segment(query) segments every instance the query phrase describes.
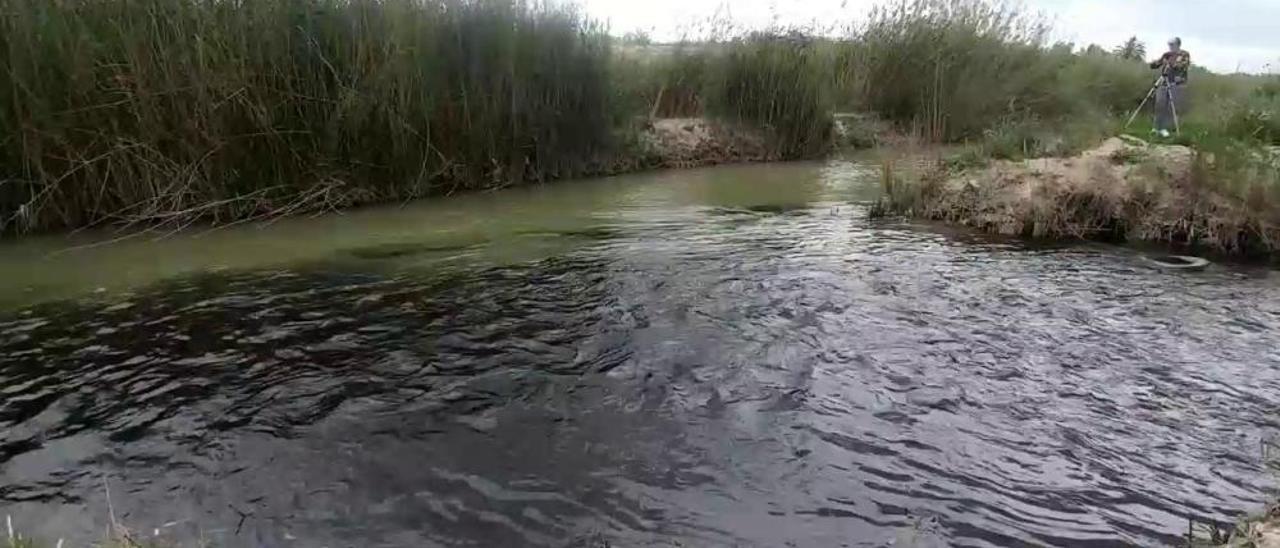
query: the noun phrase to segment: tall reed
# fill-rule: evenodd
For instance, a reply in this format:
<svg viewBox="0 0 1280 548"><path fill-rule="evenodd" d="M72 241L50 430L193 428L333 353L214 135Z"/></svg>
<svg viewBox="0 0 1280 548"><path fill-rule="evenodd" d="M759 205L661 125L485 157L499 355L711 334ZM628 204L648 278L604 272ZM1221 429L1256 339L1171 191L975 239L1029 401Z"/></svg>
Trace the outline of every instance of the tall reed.
<svg viewBox="0 0 1280 548"><path fill-rule="evenodd" d="M844 63L857 77L849 79L857 89L852 94L864 109L872 110L932 140L947 141L981 138L985 131L1013 120L1037 119L1053 124L1066 118L1095 117L1135 106L1150 83L1143 64L1108 56L1073 54L1071 45L1048 46L1045 41L1049 27L1037 17L1006 4L974 0L894 0L876 8L845 42Z"/></svg>
<svg viewBox="0 0 1280 548"><path fill-rule="evenodd" d="M824 151L830 143L831 113L831 53L819 46L818 40L798 32L769 31L722 37L716 41L677 44L659 59L635 61L628 67L634 75L626 83L628 96L645 98L651 106L646 112L653 117L678 117L705 116L762 130L774 156L781 158L811 157Z"/></svg>
<svg viewBox="0 0 1280 548"><path fill-rule="evenodd" d="M754 33L729 44L722 55L711 85L712 108L729 118L767 129L774 147L783 158L809 157L823 152L828 145L832 123L827 72L831 66L829 60L810 38L798 33Z"/></svg>
<svg viewBox="0 0 1280 548"><path fill-rule="evenodd" d="M79 226L107 221L179 224L202 218L218 221L390 199L569 175L583 169L607 146L610 123L608 78L609 40L602 30L570 9L520 1L448 0L101 0L90 2L0 0L0 229L19 230Z"/></svg>
<svg viewBox="0 0 1280 548"><path fill-rule="evenodd" d="M813 156L827 147L832 106L876 113L901 128L934 141L983 141L994 155L1010 157L1067 152L1118 127L1117 121L1139 104L1155 76L1143 63L1068 44L1047 45L1044 21L1004 4L982 0L888 0L839 38L792 30L745 33L728 21L712 21L713 39L670 47L635 42L616 48L603 29L568 7L531 0L0 0L0 233L112 223L138 223L175 229L200 219L222 222L548 179L598 170L625 143L634 143L639 118L658 116L711 116L764 129L778 158ZM1255 144L1280 142L1276 94L1257 77L1213 75L1199 69L1192 74L1192 107L1183 120L1190 130Z"/></svg>

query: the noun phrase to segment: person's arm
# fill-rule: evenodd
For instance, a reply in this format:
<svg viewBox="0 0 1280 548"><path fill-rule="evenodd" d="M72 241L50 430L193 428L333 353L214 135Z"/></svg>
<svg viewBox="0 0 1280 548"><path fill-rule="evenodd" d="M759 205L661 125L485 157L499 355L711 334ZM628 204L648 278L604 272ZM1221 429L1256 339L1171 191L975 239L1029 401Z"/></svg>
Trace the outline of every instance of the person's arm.
<svg viewBox="0 0 1280 548"><path fill-rule="evenodd" d="M1161 68L1162 65L1164 65L1166 55L1162 55L1154 61L1149 64L1150 68L1155 69Z"/></svg>

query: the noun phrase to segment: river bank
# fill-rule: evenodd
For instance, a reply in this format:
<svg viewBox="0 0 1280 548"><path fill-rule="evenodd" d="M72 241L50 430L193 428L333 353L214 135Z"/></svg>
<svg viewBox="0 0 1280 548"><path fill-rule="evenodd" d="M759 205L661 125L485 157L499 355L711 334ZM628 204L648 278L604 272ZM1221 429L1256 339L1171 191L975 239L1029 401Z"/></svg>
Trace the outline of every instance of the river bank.
<svg viewBox="0 0 1280 548"><path fill-rule="evenodd" d="M916 173L895 172L893 164L884 165L885 195L873 214L882 216L895 214L953 223L997 234L1053 239L1143 242L1230 255L1265 256L1280 250L1280 206L1271 177L1280 158L1258 157L1249 175L1262 181L1255 185L1233 186L1221 167L1233 159L1175 144L1150 144L1134 137L1112 138L1077 155L1064 158L1041 158L1016 161L963 157L939 161Z"/></svg>
<svg viewBox="0 0 1280 548"><path fill-rule="evenodd" d="M634 56L576 11L523 2L454 0L0 1L0 233L23 236L0 242L0 504L29 535L84 545L99 541L106 521L220 545L564 545L818 545L936 537L936 545L1169 545L1181 540L1189 517L1224 524L1269 497L1257 465L1233 451L1272 425L1280 386L1275 271L1218 263L1195 277L1152 270L1138 251L1122 246L1038 246L915 223L861 222L880 193L876 164L863 158L689 169L697 166L819 157L835 142L878 143L876 123L924 144L982 142L983 153L932 164L919 180L904 161L884 168L885 201L871 212L950 220L989 232L1066 239L1139 239L1247 255L1275 240L1267 210L1280 201L1233 151L1115 141L1074 156L1131 109L1151 83L1145 64L1069 44L1048 45L1038 23L983 2L912 0L889 4L836 40L789 30L754 31ZM1255 77L1195 74L1199 115L1251 146L1277 139L1274 96Z"/></svg>
<svg viewBox="0 0 1280 548"><path fill-rule="evenodd" d="M655 170L696 168L728 164L766 162L801 159L786 154L774 145L770 132L746 123L698 117L646 119L634 122L629 136L618 139L619 144L601 152L574 170L559 174L541 174L535 182L522 179L506 180L499 169L482 189L490 191L523 184L640 173ZM227 203L215 202L198 205L189 210L137 217L114 217L115 224L127 236L154 236L248 222L270 222L286 216L337 212L354 208L442 196L450 197L459 192L481 190L461 183L439 188L407 189L375 194L359 186L333 181L321 185L283 205L249 204L249 209L225 216L214 213L219 207L254 201L253 194L232 199ZM8 228L33 223L25 207L20 207L8 219L0 218L0 234L8 222ZM59 228L77 228L74 224ZM24 229L36 229L33 224Z"/></svg>
<svg viewBox="0 0 1280 548"><path fill-rule="evenodd" d="M830 114L815 46L768 35L734 37L725 48L700 53L696 82L668 71L667 59L638 59L614 47L617 40L573 6L512 1L430 0L265 0L180 3L157 0L43 4L20 0L0 0L0 234L25 234L107 226L168 232L200 224L220 225L543 182L666 166L700 165L753 157L792 159L819 156L829 143ZM714 119L692 151L664 156L661 118ZM745 143L721 129L751 127L762 136Z"/></svg>
<svg viewBox="0 0 1280 548"><path fill-rule="evenodd" d="M839 34L814 29L736 28L731 20L710 21L718 31L698 40L649 48L613 35L570 5L470 0L262 0L189 3L149 0L58 3L0 0L0 231L11 236L103 226L168 233L201 224L222 225L595 175L743 160L816 158L832 147L832 113L865 112L900 133L928 143L986 142L1002 155L1067 154L1097 140L1113 120L1134 108L1151 81L1145 64L1106 53L1102 47L1046 42L1048 26L1036 16L976 0L888 0ZM1242 141L1280 144L1275 77L1197 73L1197 95L1213 108L1195 108L1184 121ZM740 144L732 137L688 154L651 155L653 120L698 118L756 134ZM870 144L863 118L845 118L842 142Z"/></svg>

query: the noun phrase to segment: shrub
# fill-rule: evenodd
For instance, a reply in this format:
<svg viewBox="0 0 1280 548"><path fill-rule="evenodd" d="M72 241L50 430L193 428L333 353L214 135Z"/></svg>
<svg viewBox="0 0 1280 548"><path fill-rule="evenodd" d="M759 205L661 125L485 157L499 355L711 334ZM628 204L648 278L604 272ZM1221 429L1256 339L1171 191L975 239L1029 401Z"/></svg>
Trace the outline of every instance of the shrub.
<svg viewBox="0 0 1280 548"><path fill-rule="evenodd" d="M1280 96L1269 96L1265 94L1258 94L1249 99L1237 102L1227 116L1223 129L1225 135L1238 139L1274 146L1280 146Z"/></svg>

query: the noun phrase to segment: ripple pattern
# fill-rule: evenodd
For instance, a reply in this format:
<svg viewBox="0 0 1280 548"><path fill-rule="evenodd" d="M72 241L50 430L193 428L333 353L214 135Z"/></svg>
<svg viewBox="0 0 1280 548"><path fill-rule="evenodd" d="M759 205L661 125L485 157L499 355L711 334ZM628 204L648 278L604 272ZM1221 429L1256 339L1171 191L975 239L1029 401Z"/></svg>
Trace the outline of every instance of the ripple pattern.
<svg viewBox="0 0 1280 548"><path fill-rule="evenodd" d="M632 208L603 219L598 240L569 253L512 267L384 273L340 264L204 275L172 280L122 298L50 303L10 313L0 321L0 506L37 533L91 540L105 522L104 478L124 522L227 545L876 546L894 543L922 546L1157 545L1177 542L1189 519L1225 521L1262 503L1268 481L1256 458L1259 441L1274 428L1280 387L1280 289L1271 271L1226 266L1191 275L1150 270L1129 250L1101 247L1039 248L910 226L868 223L860 206L817 204L796 209Z"/></svg>

